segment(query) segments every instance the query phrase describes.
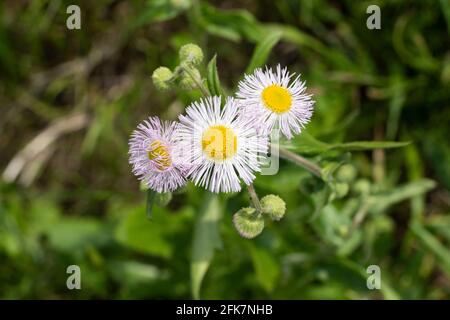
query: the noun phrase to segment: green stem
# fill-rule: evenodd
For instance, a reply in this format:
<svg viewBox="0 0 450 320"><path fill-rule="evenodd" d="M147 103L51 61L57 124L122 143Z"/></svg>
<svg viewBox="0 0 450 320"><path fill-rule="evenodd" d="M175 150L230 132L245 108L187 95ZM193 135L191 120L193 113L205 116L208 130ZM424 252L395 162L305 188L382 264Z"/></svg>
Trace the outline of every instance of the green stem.
<svg viewBox="0 0 450 320"><path fill-rule="evenodd" d="M209 90L205 87L201 79L198 79L192 71L188 68L181 66L182 70L188 74L195 83L199 89L205 97L210 96Z"/></svg>
<svg viewBox="0 0 450 320"><path fill-rule="evenodd" d="M256 210L258 215L259 215L262 213L262 209L260 201L258 196L254 188L253 184L251 184L247 186L247 189L251 200Z"/></svg>
<svg viewBox="0 0 450 320"><path fill-rule="evenodd" d="M303 157L284 148L279 148L279 156L294 163L295 164L300 166L306 169L315 175L320 178L321 176L321 169L319 166Z"/></svg>

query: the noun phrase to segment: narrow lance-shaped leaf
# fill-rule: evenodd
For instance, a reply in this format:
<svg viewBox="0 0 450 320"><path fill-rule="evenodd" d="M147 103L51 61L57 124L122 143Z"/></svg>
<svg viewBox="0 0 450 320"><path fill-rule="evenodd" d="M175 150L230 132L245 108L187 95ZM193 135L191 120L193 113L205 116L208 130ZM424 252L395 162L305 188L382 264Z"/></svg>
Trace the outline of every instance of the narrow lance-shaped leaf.
<svg viewBox="0 0 450 320"><path fill-rule="evenodd" d="M132 20L128 26L128 30L130 33L137 28L147 24L166 21L176 17L188 8L188 6L176 6L165 0L154 0L152 1L148 1L148 5L142 11L139 16Z"/></svg>
<svg viewBox="0 0 450 320"><path fill-rule="evenodd" d="M210 61L208 64L207 69L207 84L209 91L212 95L220 96L222 95L222 91L218 74L216 62L216 55L214 55L214 56Z"/></svg>
<svg viewBox="0 0 450 320"><path fill-rule="evenodd" d="M448 275L450 275L450 251L431 233L421 225L417 223L413 223L411 226L411 230L427 249L431 251L442 263L440 265L441 269Z"/></svg>
<svg viewBox="0 0 450 320"><path fill-rule="evenodd" d="M218 228L218 223L222 214L218 196L209 193L205 200L203 207L198 215L195 227L192 248L191 275L191 285L193 297L198 300L200 296L200 289L202 281L212 260L215 249L220 249L222 245Z"/></svg>
<svg viewBox="0 0 450 320"><path fill-rule="evenodd" d="M424 194L435 187L436 183L432 180L428 179L422 179L400 186L394 189L384 193L378 194L373 196L373 206L369 209L374 212L381 212L387 208L395 204L400 202L414 197L418 195Z"/></svg>
<svg viewBox="0 0 450 320"><path fill-rule="evenodd" d="M345 152L350 151L360 151L378 149L384 149L404 147L410 144L410 141L359 141L340 143L331 144L320 141L305 132L289 142L284 142L282 146L300 153L309 154L316 154L332 150Z"/></svg>
<svg viewBox="0 0 450 320"><path fill-rule="evenodd" d="M410 141L403 142L391 141L357 141L351 142L330 145L329 150L334 150L336 149L344 151L372 150L373 149L382 149L397 148L406 146L410 144Z"/></svg>
<svg viewBox="0 0 450 320"><path fill-rule="evenodd" d="M282 32L271 32L258 43L254 51L253 55L249 64L246 70L246 73L251 73L255 69L264 65L266 62L272 49L280 40L282 36Z"/></svg>

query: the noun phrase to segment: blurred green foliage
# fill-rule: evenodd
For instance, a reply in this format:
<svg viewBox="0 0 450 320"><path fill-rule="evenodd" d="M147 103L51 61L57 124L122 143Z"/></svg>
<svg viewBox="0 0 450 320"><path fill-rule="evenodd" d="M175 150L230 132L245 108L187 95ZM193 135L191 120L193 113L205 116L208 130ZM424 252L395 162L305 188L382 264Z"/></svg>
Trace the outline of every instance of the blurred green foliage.
<svg viewBox="0 0 450 320"><path fill-rule="evenodd" d="M450 7L447 1L291 1L203 1L197 0L79 1L82 13L82 30L66 30L66 7L74 1L48 0L20 2L8 0L0 2L0 160L3 176L0 188L0 298L78 299L95 298L210 298L358 299L363 298L387 299L450 298L450 170L449 125L450 115ZM259 176L254 183L259 194L279 193L287 203L286 216L279 222L267 223L264 232L254 240L242 239L232 226L231 215L249 202L245 193L216 197L190 185L175 194L167 206L152 205L151 220L146 215L146 192L142 192L127 163L127 139L136 124L151 114L174 120L187 104L201 96L201 92L174 90L161 94L151 85L151 72L162 64L173 69L178 63L177 50L189 41L201 45L207 61L201 68L211 92L232 92L244 73L266 63L287 65L291 71L301 73L316 101L315 114L305 133L283 145L319 163L323 169L321 178L282 160L277 176ZM66 267L73 264L82 267L81 291L66 289ZM366 289L367 265L380 265L382 274L382 290ZM378 3L382 14L381 30L366 29L366 7ZM73 114L84 114L87 120L74 124Z"/></svg>

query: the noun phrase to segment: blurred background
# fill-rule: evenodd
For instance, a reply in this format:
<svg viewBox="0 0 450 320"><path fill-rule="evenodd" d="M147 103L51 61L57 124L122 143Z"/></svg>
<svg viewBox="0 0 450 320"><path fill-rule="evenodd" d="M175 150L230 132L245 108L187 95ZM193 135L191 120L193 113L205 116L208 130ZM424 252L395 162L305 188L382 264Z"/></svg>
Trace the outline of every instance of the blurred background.
<svg viewBox="0 0 450 320"><path fill-rule="evenodd" d="M450 299L450 151L449 147L450 93L450 2L444 0L416 1L294 1L241 0L235 1L165 0L121 1L3 0L0 9L0 298L42 299L167 299L199 297L209 299ZM205 208L205 192L191 185L174 195L168 206L154 206L151 221L146 216L146 196L128 166L128 137L137 124L152 114L174 120L187 104L201 96L198 91L157 91L150 80L153 70L161 65L173 68L178 65L178 48L189 42L197 43L204 51L206 63L217 53L217 66L222 86L232 93L248 66L255 48L274 32L281 35L272 41L273 51L267 54L267 65L283 64L293 72L301 73L316 101L315 114L305 133L292 143L294 150L329 169L345 163L356 169L356 177L346 177L336 190L303 169L282 161L278 175L257 177L255 187L260 196L270 193L280 194L288 204L285 218L278 223L268 223L262 234L252 241L239 237L232 224L232 214L249 203L246 192L216 198ZM407 147L377 150L365 143L349 144L343 142L379 140L412 141ZM66 7L77 3L81 9L81 30L66 29ZM67 290L67 266L78 265L81 269L81 290ZM381 8L381 30L367 29L367 6L374 4ZM381 290L369 290L366 285L368 265L381 267ZM214 219L212 224L204 224L207 210ZM334 147L323 150L324 143Z"/></svg>

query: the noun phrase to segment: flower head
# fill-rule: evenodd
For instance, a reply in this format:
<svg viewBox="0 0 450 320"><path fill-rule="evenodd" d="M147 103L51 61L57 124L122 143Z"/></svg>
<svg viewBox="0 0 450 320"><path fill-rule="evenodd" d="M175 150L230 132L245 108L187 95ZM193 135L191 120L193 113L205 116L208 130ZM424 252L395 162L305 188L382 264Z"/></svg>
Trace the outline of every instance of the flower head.
<svg viewBox="0 0 450 320"><path fill-rule="evenodd" d="M237 212L233 216L233 223L236 229L241 236L248 239L254 238L262 232L265 224L264 219L261 215L256 214L255 208L248 207L250 208L242 208Z"/></svg>
<svg viewBox="0 0 450 320"><path fill-rule="evenodd" d="M173 73L172 72L169 68L165 67L160 67L156 69L155 69L152 75L152 79L154 84L157 89L162 90L166 90L170 88L170 82L173 77Z"/></svg>
<svg viewBox="0 0 450 320"><path fill-rule="evenodd" d="M192 166L188 174L192 179L195 185L200 185L213 192L236 192L241 190L240 178L248 185L255 179L254 172L260 171L260 157L267 153L268 143L267 137L258 135L250 120L240 116L236 100L232 98L227 99L222 109L220 97L210 97L191 104L186 110L186 115L180 115L180 140L184 141L184 148L188 161Z"/></svg>
<svg viewBox="0 0 450 320"><path fill-rule="evenodd" d="M272 220L277 221L281 219L282 219L285 214L286 209L286 205L283 199L278 196L273 194L271 194L264 196L261 200L261 205L263 213L267 214Z"/></svg>
<svg viewBox="0 0 450 320"><path fill-rule="evenodd" d="M293 79L294 74L290 74L286 68L282 68L278 65L275 72L270 68L266 67L265 71L259 68L255 70L253 74L244 76L244 80L239 82L237 96L244 114L252 115L255 122L260 123L260 130L265 133L270 133L274 126L278 124L283 135L289 139L293 137L293 134L298 134L311 118L314 101L311 100L311 96L305 93L306 88L305 83L300 81L300 75Z"/></svg>
<svg viewBox="0 0 450 320"><path fill-rule="evenodd" d="M201 63L203 59L203 52L201 48L194 44L190 43L181 47L179 51L180 61L182 62L186 62L194 64L192 65L197 65Z"/></svg>
<svg viewBox="0 0 450 320"><path fill-rule="evenodd" d="M176 139L176 132L178 129L178 123L166 121L162 122L158 117L150 117L149 119L140 124L132 134L129 144L129 161L132 166L133 173L149 188L159 193L164 192L172 191L186 183L185 174L188 168L187 164L179 156L179 143Z"/></svg>

